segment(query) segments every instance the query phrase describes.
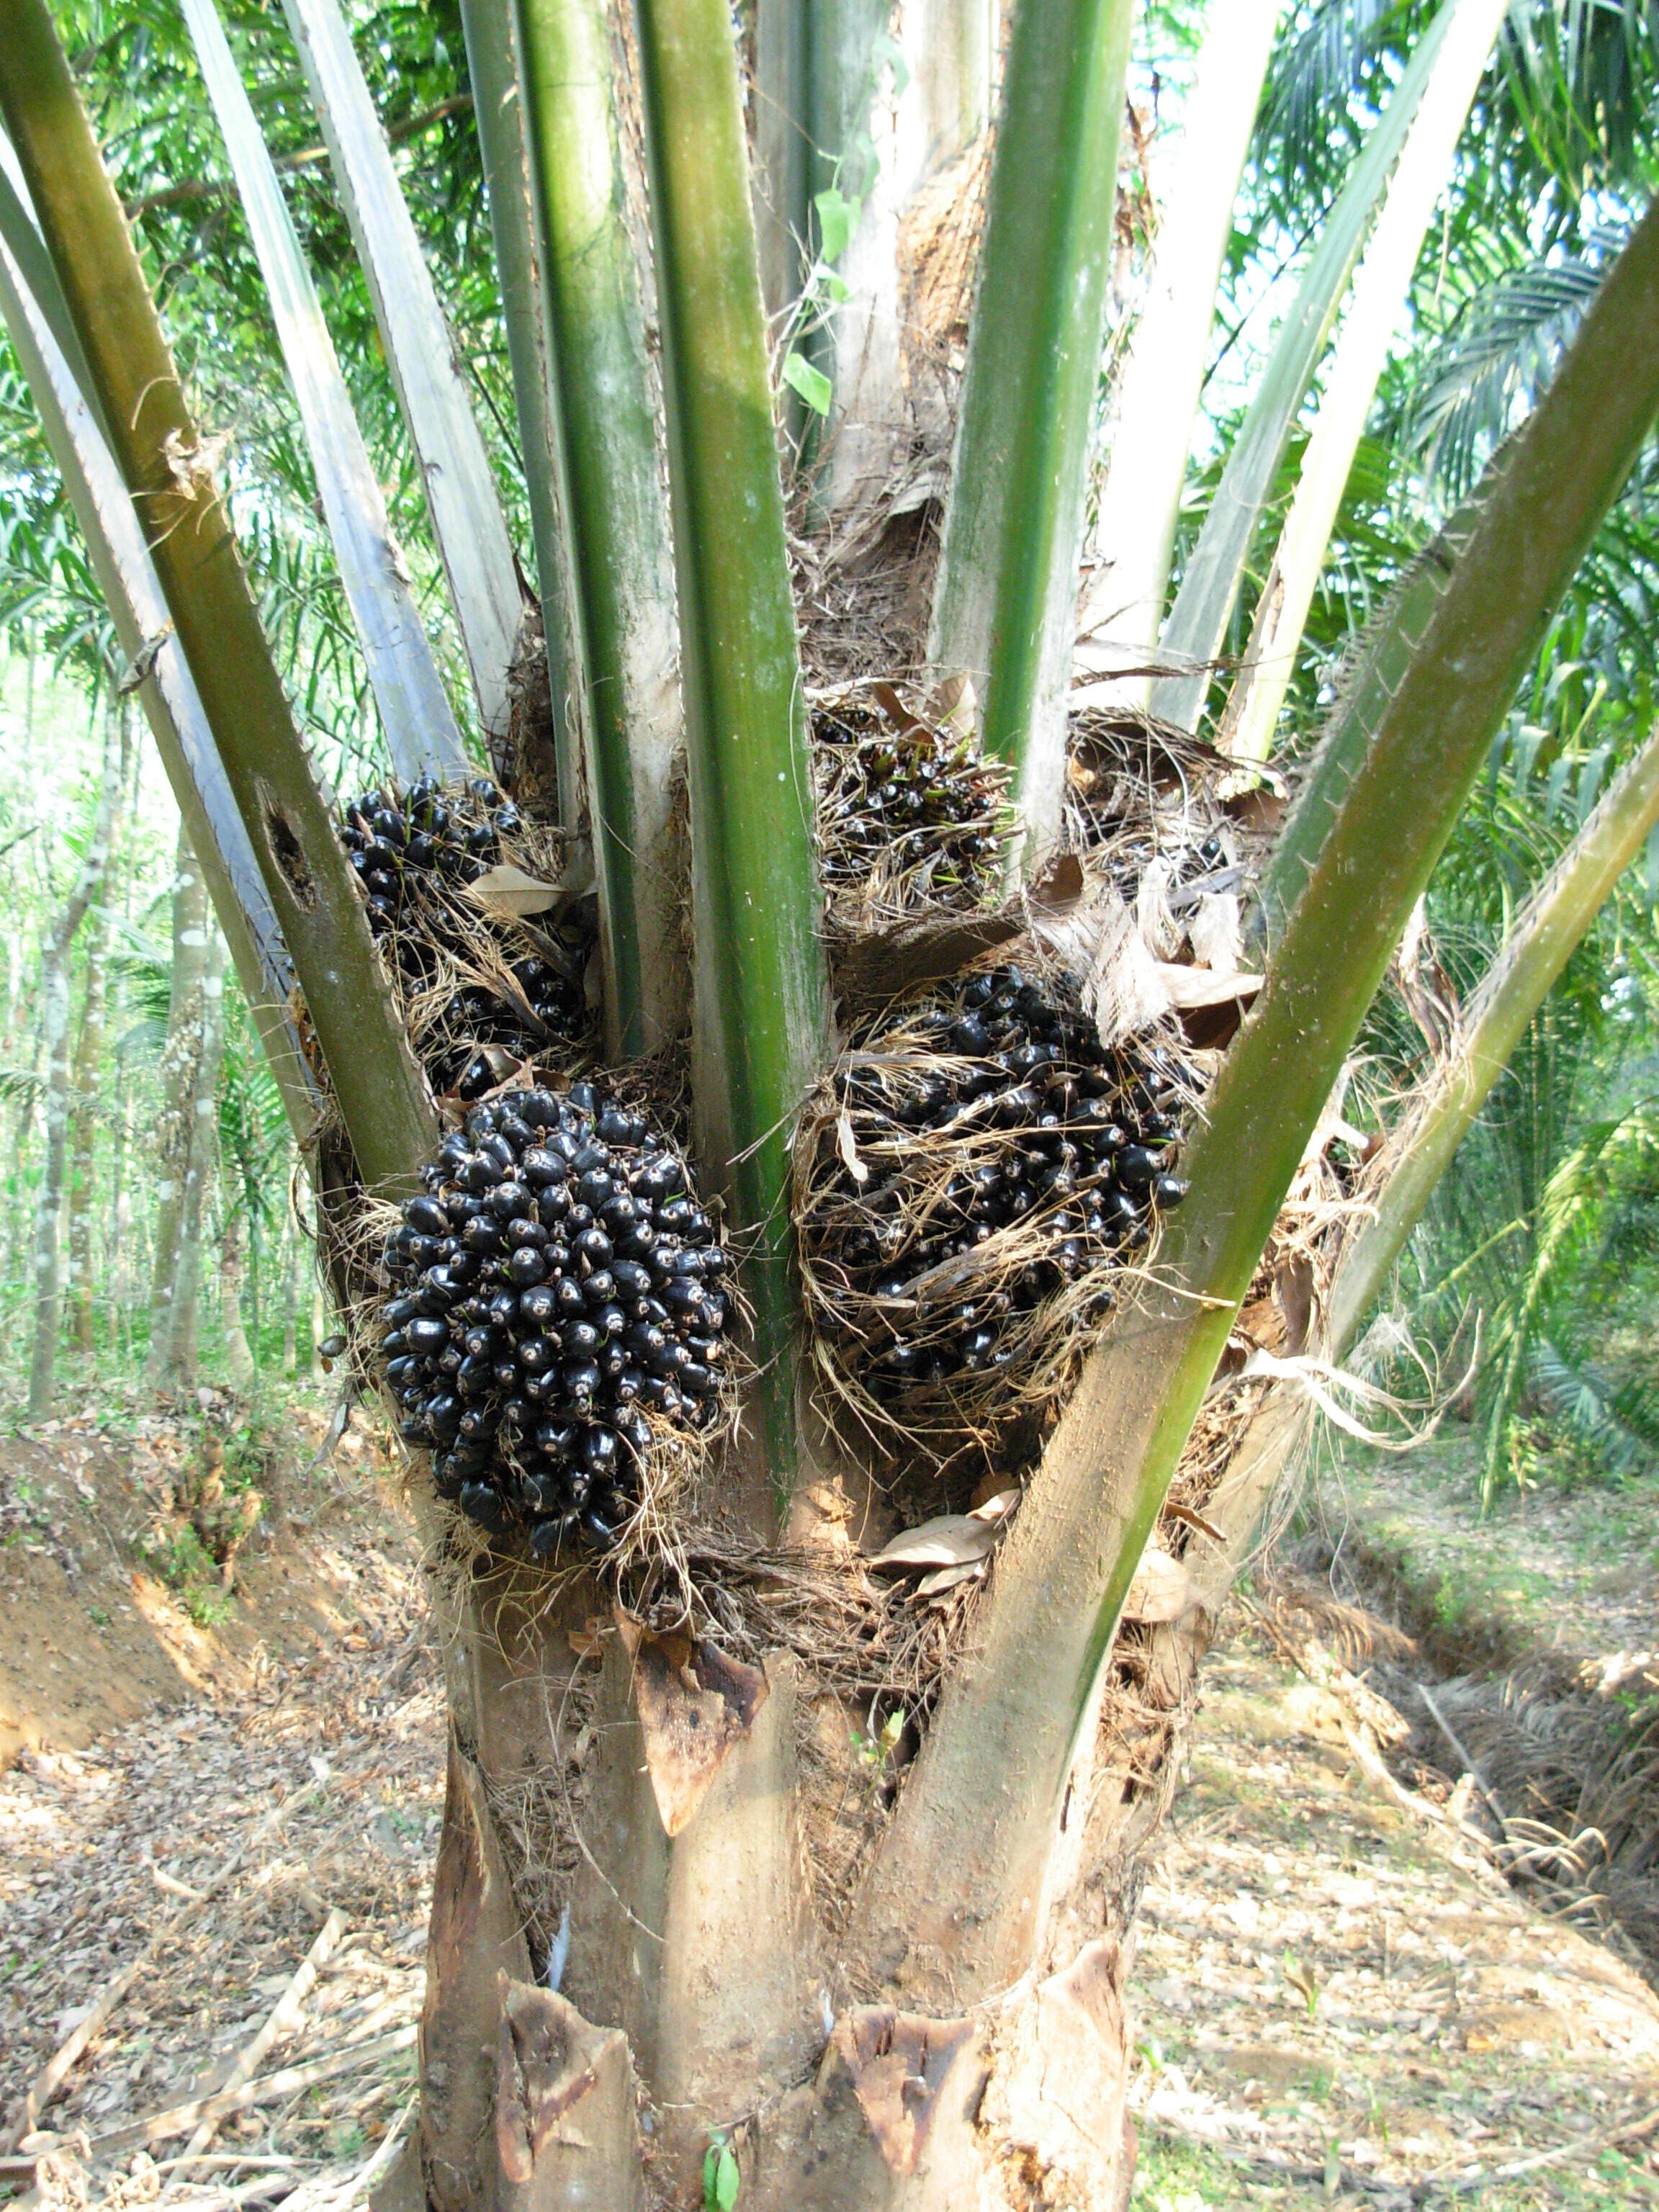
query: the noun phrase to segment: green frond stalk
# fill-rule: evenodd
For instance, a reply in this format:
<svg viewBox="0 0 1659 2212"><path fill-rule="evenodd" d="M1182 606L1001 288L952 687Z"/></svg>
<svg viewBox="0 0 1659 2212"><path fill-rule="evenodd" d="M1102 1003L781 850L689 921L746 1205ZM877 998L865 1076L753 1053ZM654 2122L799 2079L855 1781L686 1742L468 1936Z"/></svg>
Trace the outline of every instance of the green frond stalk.
<svg viewBox="0 0 1659 2212"><path fill-rule="evenodd" d="M1659 730L1656 730L1601 799L1559 860L1516 915L1507 940L1472 996L1445 1056L1415 1094L1385 1146L1370 1200L1371 1214L1342 1256L1328 1302L1327 1326L1334 1357L1347 1347L1381 1291L1407 1238L1534 1015L1659 818Z"/></svg>
<svg viewBox="0 0 1659 2212"><path fill-rule="evenodd" d="M809 0L756 0L754 13L755 88L754 191L758 261L764 309L769 319L780 329L787 325L800 295L811 228L811 184L812 150L808 125L811 31Z"/></svg>
<svg viewBox="0 0 1659 2212"><path fill-rule="evenodd" d="M1261 761L1268 756L1342 498L1394 337L1405 312L1412 276L1433 216L1453 172L1458 143L1510 0L1464 0L1440 52L1434 76L1425 89L1352 289L1291 504L1261 594L1243 664L1230 691L1217 739L1218 749L1242 759Z"/></svg>
<svg viewBox="0 0 1659 2212"><path fill-rule="evenodd" d="M354 874L337 840L272 661L233 535L126 226L43 0L0 0L0 105L130 492L149 529L156 574L290 955L366 1183L393 1192L406 1188L435 1133L428 1092L392 1011Z"/></svg>
<svg viewBox="0 0 1659 2212"><path fill-rule="evenodd" d="M551 405L544 289L535 238L530 157L514 0L462 0L462 15L511 371L534 548L550 696L560 820L570 831L580 828L584 808L580 721L575 701L568 535L562 520L557 434Z"/></svg>
<svg viewBox="0 0 1659 2212"><path fill-rule="evenodd" d="M514 550L494 471L480 434L447 320L437 294L337 0L283 0L287 20L305 71L412 443L483 731L495 748L507 738L510 709L509 683L523 612Z"/></svg>
<svg viewBox="0 0 1659 2212"><path fill-rule="evenodd" d="M519 0L519 13L562 489L569 543L573 629L586 741L588 799L600 900L611 1048L621 1055L658 1048L684 1021L686 994L679 948L673 777L682 723L676 682L673 561L659 456L654 381L615 100L613 49L605 0Z"/></svg>
<svg viewBox="0 0 1659 2212"><path fill-rule="evenodd" d="M695 1097L705 1160L726 1178L739 1232L757 1239L747 1278L757 1312L758 1355L767 1365L774 1474L785 1480L792 1465L793 1304L786 1198L789 1122L826 1053L828 1008L814 851L812 794L734 47L726 0L641 0L638 20L659 303L661 318L691 813L696 1018Z"/></svg>
<svg viewBox="0 0 1659 2212"><path fill-rule="evenodd" d="M391 536L380 487L364 442L275 169L213 0L181 0L182 9L235 178L304 430L343 586L394 767L407 780L428 773L459 777L467 770L465 751L413 594Z"/></svg>
<svg viewBox="0 0 1659 2212"><path fill-rule="evenodd" d="M296 1141L306 1144L316 1125L318 1102L287 1007L292 975L277 921L207 726L196 687L175 640L165 639L156 647L138 694L226 939ZM57 329L68 321L55 275L30 222L0 178L0 314L33 397L124 653L136 665L149 641L164 638L168 615L140 522L112 457L58 343ZM16 217L37 249L29 260L35 277L55 295L60 314L50 319L36 298L13 251Z"/></svg>
<svg viewBox="0 0 1659 2212"><path fill-rule="evenodd" d="M1166 1232L1156 1278L1088 1364L999 1559L973 1665L948 1682L860 1906L863 1951L955 1942L950 1996L958 2008L1008 1984L1024 1970L1041 1917L1042 1878L1073 1765L1088 1729L1125 1599L1234 1317L1320 1111L1556 601L1627 476L1659 405L1659 206L1639 226L1589 311L1548 393L1517 438L1402 681L1376 717L1370 745L1285 928L1262 990L1229 1054L1188 1153L1188 1200Z"/></svg>
<svg viewBox="0 0 1659 2212"><path fill-rule="evenodd" d="M1255 533L1293 428L1373 221L1459 11L1484 0L1443 0L1419 40L1387 106L1373 127L1320 234L1235 442L1159 641L1159 660L1179 672L1160 678L1153 688L1152 707L1160 718L1195 730Z"/></svg>
<svg viewBox="0 0 1659 2212"><path fill-rule="evenodd" d="M977 295L973 309L928 653L938 672L973 683L986 750L1016 765L1028 863L1058 834L1062 792L1064 744L1090 436L1095 411L1112 244L1118 137L1132 18L1132 0L1022 0L1015 14L995 143Z"/></svg>
<svg viewBox="0 0 1659 2212"><path fill-rule="evenodd" d="M0 234L15 266L17 278L46 325L53 344L107 447L109 435L95 399L87 396L89 380L81 347L52 264L25 199L21 171L9 141L0 134Z"/></svg>

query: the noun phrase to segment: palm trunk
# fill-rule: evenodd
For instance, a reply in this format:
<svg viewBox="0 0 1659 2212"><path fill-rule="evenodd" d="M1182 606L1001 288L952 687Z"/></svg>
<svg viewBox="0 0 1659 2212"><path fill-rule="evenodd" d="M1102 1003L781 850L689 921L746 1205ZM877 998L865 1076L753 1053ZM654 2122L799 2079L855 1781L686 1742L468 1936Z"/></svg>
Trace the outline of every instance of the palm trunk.
<svg viewBox="0 0 1659 2212"><path fill-rule="evenodd" d="M185 1186L189 1168L198 1064L202 1042L202 988L208 942L206 890L185 828L181 821L177 847L172 918L172 963L167 1026L161 1061L161 1105L157 1124L155 1254L151 1285L148 1368L151 1379L160 1382L169 1364Z"/></svg>
<svg viewBox="0 0 1659 2212"><path fill-rule="evenodd" d="M199 1046L196 1057L188 1154L185 1170L168 1337L161 1371L163 1379L182 1388L192 1387L197 1376L204 1224L218 1156L217 1093L223 1034L223 989L227 954L223 939L216 930L210 931L201 986Z"/></svg>
<svg viewBox="0 0 1659 2212"><path fill-rule="evenodd" d="M70 1073L69 1047L69 957L76 936L104 877L119 784L118 719L112 715L106 720L100 783L93 819L91 836L73 888L46 942L42 957L43 1042L46 1072L44 1100L45 1164L35 1210L32 1290L34 1312L28 1399L30 1418L43 1419L50 1411L53 1396L60 1300L58 1216L63 1198L68 1146Z"/></svg>

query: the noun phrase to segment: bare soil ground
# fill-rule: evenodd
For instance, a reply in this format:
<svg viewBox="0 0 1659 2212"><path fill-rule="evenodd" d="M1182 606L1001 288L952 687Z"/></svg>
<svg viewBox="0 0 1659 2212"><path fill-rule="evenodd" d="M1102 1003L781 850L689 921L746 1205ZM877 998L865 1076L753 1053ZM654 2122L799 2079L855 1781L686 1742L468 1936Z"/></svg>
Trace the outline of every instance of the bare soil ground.
<svg viewBox="0 0 1659 2212"><path fill-rule="evenodd" d="M415 1550L393 1472L374 1440L349 1435L331 1466L308 1480L298 1473L320 1438L323 1414L301 1407L285 1416L284 1448L267 1474L267 1528L239 1561L237 1592L226 1603L213 1576L176 1592L135 1559L151 1538L159 1468L199 1448L199 1431L156 1420L126 1439L70 1425L6 1451L3 1495L28 1491L27 1537L0 1549L0 1601L6 1620L3 1714L15 1760L0 1785L0 2124L15 2133L30 2084L103 1990L137 1958L145 1964L26 2142L58 2145L36 2172L43 2203L275 2203L335 2208L358 2201L408 2123L430 1874L442 1803L443 1704ZM210 2143L191 2146L200 2116L179 2110L222 2087L316 1946L316 1981L252 2069L258 2101L224 2115ZM21 2160L0 2167L0 2195L32 2179Z"/></svg>
<svg viewBox="0 0 1659 2212"><path fill-rule="evenodd" d="M1609 1947L1521 1899L1426 1797L1410 1804L1355 1754L1352 1712L1242 1628L1212 1656L1188 1773L1144 1893L1135 1986L1138 2062L1133 2101L1143 2136L1133 2203L1156 2212L1197 2212L1236 2203L1413 2205L1462 2197L1497 2212L1535 2207L1659 2204L1659 2171L1649 2148L1659 2130L1659 2002L1635 1969Z"/></svg>
<svg viewBox="0 0 1659 2212"><path fill-rule="evenodd" d="M83 1421L0 1447L0 2132L17 2125L28 2086L114 1977L144 1962L25 2142L41 2156L0 2164L0 2189L50 2207L172 2202L199 2212L284 2204L285 2212L347 2212L363 2199L409 2125L429 1876L442 1801L443 1704L414 1545L392 1463L371 1436L307 1475L324 1413L284 1407L259 1475L268 1509L227 1601L212 1577L172 1573L157 1502L200 1441L199 1420ZM1533 2207L1659 2205L1659 2001L1619 1944L1573 1924L1570 1899L1516 1894L1459 1822L1468 1796L1406 1765L1389 1771L1341 1679L1240 1605L1207 1665L1204 1702L1173 1818L1149 1869L1134 1991L1141 2160L1133 2202L1146 2212L1206 2212L1231 2204ZM1648 1586L1608 1589L1592 1526L1504 1522L1479 1531L1412 1477L1368 1498L1368 1519L1395 1528L1397 1587L1431 1618L1489 1620L1509 1659L1555 1626L1548 1605L1506 1609L1505 1591L1571 1556L1577 1645L1640 1638L1653 1616ZM201 2111L279 2005L322 1936L315 1984L284 2015L210 2142L191 2147Z"/></svg>

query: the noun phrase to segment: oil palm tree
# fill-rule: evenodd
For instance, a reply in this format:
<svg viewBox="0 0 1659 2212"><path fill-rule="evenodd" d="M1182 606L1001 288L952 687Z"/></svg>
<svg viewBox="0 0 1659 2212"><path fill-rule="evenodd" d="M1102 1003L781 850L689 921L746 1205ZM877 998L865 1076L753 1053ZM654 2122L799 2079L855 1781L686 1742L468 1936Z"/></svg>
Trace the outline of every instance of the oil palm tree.
<svg viewBox="0 0 1659 2212"><path fill-rule="evenodd" d="M731 2203L828 2208L1006 2201L1010 2172L1036 2175L1047 2200L1122 2201L1127 1878L1146 1827L1146 1793L1095 1771L1123 1613L1196 1418L1283 1201L1395 948L1551 612L1623 485L1659 405L1659 215L1632 228L1546 390L1490 463L1478 499L1407 584L1345 696L1273 878L1263 981L1187 1137L1185 1202L1154 1269L1099 1330L929 1705L853 1717L781 1638L751 1667L702 1642L641 1642L601 1568L552 1599L510 1559L438 1594L451 1662L449 1771L423 2027L421 2158L405 2175L411 2203ZM813 1401L789 1208L789 1127L836 1048L808 738L738 53L721 0L476 0L465 28L510 341L563 829L599 908L607 1050L657 1056L689 1084L695 1152L742 1249L755 1359L744 1440L723 1468L730 1555L750 1575L799 1572L785 1540L813 1492L857 1483ZM212 458L176 373L121 211L43 0L0 0L0 101L38 236L13 216L13 265L133 503L170 627L144 638L154 671L191 678L229 802L221 884L248 850L289 957L352 1154L356 1191L396 1200L431 1153L439 1111L398 1023L240 564ZM1111 258L1128 0L1024 0L1012 13L922 666L930 709L1009 766L1024 832L1012 848L1040 890L1065 811L1069 685ZM1316 570L1383 319L1377 272L1410 266L1427 204L1419 165L1444 161L1480 79L1495 21L1482 0L1445 0L1378 118L1225 475L1208 546L1188 555L1167 645L1199 699L1320 352L1357 264L1370 272L1344 388L1292 548ZM878 96L904 106L882 18L846 9L843 39L789 0L760 0L757 46L790 63L767 124L787 157L793 134L831 173L804 202L778 185L793 253L773 251L766 306L796 333L858 303L851 189ZM324 0L294 0L292 19L428 478L465 436L454 386L421 393L399 309L423 306L432 281L386 194L386 153ZM203 0L191 20L260 243L285 301L289 367L314 380L313 459L343 517L355 466L349 438L323 435L327 362L276 198ZM811 1782L801 1747L858 1717L871 1826L832 1913L802 1863ZM1211 1501L1226 1543L1194 1559L1186 1635L1215 1607L1273 1468L1247 1436ZM475 708L453 719L491 731L501 694L500 598L474 592L432 498ZM697 1763L701 1795L665 1820L655 1782L665 1709L720 1750ZM833 437L857 419L845 355L819 344L787 384ZM989 52L988 9L933 9L943 29L923 62ZM802 440L804 509L835 538L825 441ZM859 282L890 285L903 222L865 235ZM435 734L376 690L393 744ZM1191 422L1146 425L1171 444L1177 498ZM441 1534L439 1507L418 1456L410 1480ZM865 949L890 988L902 948Z"/></svg>

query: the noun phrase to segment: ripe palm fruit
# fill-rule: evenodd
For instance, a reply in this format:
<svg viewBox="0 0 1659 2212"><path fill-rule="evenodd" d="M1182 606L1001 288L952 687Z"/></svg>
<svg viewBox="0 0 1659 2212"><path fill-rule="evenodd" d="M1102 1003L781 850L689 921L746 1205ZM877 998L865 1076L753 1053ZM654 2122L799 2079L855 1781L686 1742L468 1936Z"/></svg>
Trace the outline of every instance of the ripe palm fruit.
<svg viewBox="0 0 1659 2212"><path fill-rule="evenodd" d="M823 878L832 900L871 897L908 906L974 908L997 892L1007 825L1006 771L981 759L975 744L951 728L936 729L913 717L866 704L855 694L823 706L814 714L812 732Z"/></svg>
<svg viewBox="0 0 1659 2212"><path fill-rule="evenodd" d="M631 1108L580 1081L565 1091L514 1090L472 1109L462 1133L446 1138L383 1253L392 1291L382 1307L386 1373L406 1440L431 1449L436 1486L490 1534L521 1534L540 1557L583 1544L607 1547L639 1504L656 1424L703 1429L716 1417L731 1302L723 1285L729 1261L709 1218L696 1204L684 1162Z"/></svg>
<svg viewBox="0 0 1659 2212"><path fill-rule="evenodd" d="M429 990L437 972L437 953L447 949L465 959L469 951L457 920L457 900L500 861L523 825L519 810L486 778L455 786L423 777L404 790L392 783L369 791L343 807L340 836L364 889L370 927L412 996ZM474 982L455 991L443 1009L442 1042L422 1052L434 1089L470 1100L496 1086L507 1063L522 1062L549 1040L568 1043L582 1036L588 1021L583 981L590 934L580 929L537 927L535 947L509 963L512 984L498 991ZM482 917L469 914L468 923L476 930Z"/></svg>
<svg viewBox="0 0 1659 2212"><path fill-rule="evenodd" d="M1082 1010L1009 965L973 975L861 1036L842 1079L800 1225L803 1255L816 1290L816 1311L842 1366L878 1400L909 1410L932 1397L994 1413L1030 1370L1053 1365L1052 1301L1064 1291L1066 1327L1110 1304L1113 1273L1146 1254L1160 1214L1184 1198L1187 1186L1172 1172L1182 1085L1167 1048L1157 1042L1107 1051Z"/></svg>

